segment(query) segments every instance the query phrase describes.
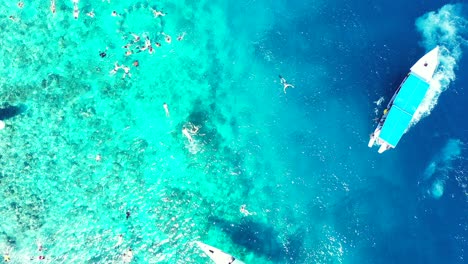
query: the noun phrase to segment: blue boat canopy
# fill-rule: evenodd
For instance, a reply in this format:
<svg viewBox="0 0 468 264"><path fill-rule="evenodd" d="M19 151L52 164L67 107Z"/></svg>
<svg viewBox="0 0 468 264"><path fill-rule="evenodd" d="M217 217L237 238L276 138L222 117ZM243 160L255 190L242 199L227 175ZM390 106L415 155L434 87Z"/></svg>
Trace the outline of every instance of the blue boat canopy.
<svg viewBox="0 0 468 264"><path fill-rule="evenodd" d="M411 72L404 82L397 95L385 121L379 137L393 147L395 147L409 126L413 116L419 106L424 98L429 88L429 83L419 77Z"/></svg>

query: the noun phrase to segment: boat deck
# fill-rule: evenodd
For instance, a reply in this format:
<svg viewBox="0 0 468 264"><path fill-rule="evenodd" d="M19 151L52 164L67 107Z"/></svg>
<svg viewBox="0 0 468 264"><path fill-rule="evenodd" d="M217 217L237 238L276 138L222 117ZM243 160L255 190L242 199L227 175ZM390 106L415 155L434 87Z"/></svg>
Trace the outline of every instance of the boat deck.
<svg viewBox="0 0 468 264"><path fill-rule="evenodd" d="M403 84L391 107L381 130L380 139L388 143L390 146L395 147L409 126L413 116L419 106L424 98L429 88L429 83L419 77L413 73L410 73L408 77Z"/></svg>

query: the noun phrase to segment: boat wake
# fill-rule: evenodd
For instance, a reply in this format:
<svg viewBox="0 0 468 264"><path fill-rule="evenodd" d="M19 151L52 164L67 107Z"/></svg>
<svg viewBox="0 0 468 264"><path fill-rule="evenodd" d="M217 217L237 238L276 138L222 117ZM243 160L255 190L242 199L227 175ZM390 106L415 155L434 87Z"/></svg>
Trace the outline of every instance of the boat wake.
<svg viewBox="0 0 468 264"><path fill-rule="evenodd" d="M444 191L445 183L449 177L454 168L453 163L456 160L461 158L462 147L463 143L458 139L449 139L444 147L432 160L426 168L424 172L423 179L423 184L426 185L427 183L428 192L432 197L438 199L443 195Z"/></svg>
<svg viewBox="0 0 468 264"><path fill-rule="evenodd" d="M423 37L422 43L428 52L439 44L441 48L439 56L440 60L438 69L434 76L429 89L423 101L412 118L411 126L415 124L422 118L429 115L437 103L440 94L448 88L451 82L455 80L455 71L457 63L461 58L462 54L462 47L468 46L468 32L467 28L468 22L461 14L462 6L458 5L447 4L437 11L427 13L416 20L416 27Z"/></svg>

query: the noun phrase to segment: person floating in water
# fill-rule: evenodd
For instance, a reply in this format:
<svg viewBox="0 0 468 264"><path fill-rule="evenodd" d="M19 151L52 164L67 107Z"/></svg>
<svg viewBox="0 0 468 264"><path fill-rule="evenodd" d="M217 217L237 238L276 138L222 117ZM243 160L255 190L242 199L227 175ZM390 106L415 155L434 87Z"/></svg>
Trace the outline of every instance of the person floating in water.
<svg viewBox="0 0 468 264"><path fill-rule="evenodd" d="M117 61L116 63L115 61L115 64L114 69L110 71L110 74L113 75L117 73L117 71L123 66L119 66Z"/></svg>
<svg viewBox="0 0 468 264"><path fill-rule="evenodd" d="M95 16L94 10L92 10L86 14L88 16L92 18L96 17Z"/></svg>
<svg viewBox="0 0 468 264"><path fill-rule="evenodd" d="M162 10L159 11L155 9L151 8L152 11L155 18L156 18L160 16L165 16L166 14L165 12L164 14Z"/></svg>
<svg viewBox="0 0 468 264"><path fill-rule="evenodd" d="M189 132L189 131L185 126L182 130L182 134L190 141L188 142L192 142L194 141L192 137Z"/></svg>
<svg viewBox="0 0 468 264"><path fill-rule="evenodd" d="M99 52L99 56L102 58L106 57L108 55L106 53L108 49L108 47L105 47L107 48L103 51L100 50Z"/></svg>
<svg viewBox="0 0 468 264"><path fill-rule="evenodd" d="M244 216L248 216L253 214L254 213L250 213L246 208L246 206L245 204L241 205L240 210L240 211Z"/></svg>
<svg viewBox="0 0 468 264"><path fill-rule="evenodd" d="M51 0L51 4L50 9L53 15L54 14L56 13L56 9L55 0Z"/></svg>
<svg viewBox="0 0 468 264"><path fill-rule="evenodd" d="M79 0L73 0L74 8L73 15L75 19L78 19L79 15L79 11L78 4Z"/></svg>
<svg viewBox="0 0 468 264"><path fill-rule="evenodd" d="M121 67L124 71L124 73L122 77L123 78L125 78L127 76L131 77L130 70L130 68L126 66L122 65L122 67Z"/></svg>
<svg viewBox="0 0 468 264"><path fill-rule="evenodd" d="M172 40L171 36L166 34L163 32L160 33L165 37L165 41L169 44L170 44Z"/></svg>
<svg viewBox="0 0 468 264"><path fill-rule="evenodd" d="M168 106L164 101L163 106L163 107L165 111L166 117L170 117L170 113L168 107Z"/></svg>
<svg viewBox="0 0 468 264"><path fill-rule="evenodd" d="M130 248L123 254L122 258L125 263L130 263L132 261L133 257L133 252L131 248Z"/></svg>
<svg viewBox="0 0 468 264"><path fill-rule="evenodd" d="M286 94L286 89L290 87L293 88L295 87L291 84L287 83L287 81L280 75L279 74L280 82L283 86L284 93Z"/></svg>
<svg viewBox="0 0 468 264"><path fill-rule="evenodd" d="M113 247L117 247L120 246L123 242L123 235L121 234L119 234L117 238L117 242L115 246Z"/></svg>
<svg viewBox="0 0 468 264"><path fill-rule="evenodd" d="M184 38L186 34L186 32L183 32L182 34L177 37L178 42L179 41L182 41Z"/></svg>

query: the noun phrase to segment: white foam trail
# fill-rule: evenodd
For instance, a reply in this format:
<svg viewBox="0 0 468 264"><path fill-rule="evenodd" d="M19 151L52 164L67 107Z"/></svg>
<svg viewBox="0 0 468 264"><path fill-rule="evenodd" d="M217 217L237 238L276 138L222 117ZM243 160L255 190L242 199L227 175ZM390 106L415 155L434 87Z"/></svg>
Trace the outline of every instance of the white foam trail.
<svg viewBox="0 0 468 264"><path fill-rule="evenodd" d="M445 183L448 178L450 173L453 169L453 161L460 158L462 153L461 151L463 143L458 139L449 139L445 146L441 150L432 160L427 167L424 172L423 179L427 181L434 177L434 179L429 190L429 192L434 198L438 199L443 195L444 191L444 187Z"/></svg>
<svg viewBox="0 0 468 264"><path fill-rule="evenodd" d="M437 11L427 13L416 20L416 25L417 29L423 36L422 45L429 51L439 44L441 46L440 55L440 64L425 98L413 117L412 125L416 124L420 119L430 114L430 113L437 103L440 94L448 88L451 82L455 80L455 71L457 63L462 57L462 46L468 46L467 35L468 31L467 28L468 22L461 14L461 5L457 4L447 4Z"/></svg>

